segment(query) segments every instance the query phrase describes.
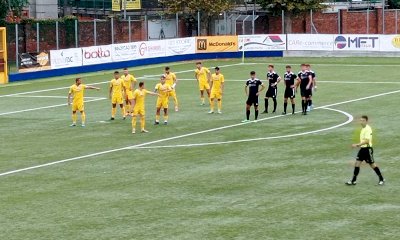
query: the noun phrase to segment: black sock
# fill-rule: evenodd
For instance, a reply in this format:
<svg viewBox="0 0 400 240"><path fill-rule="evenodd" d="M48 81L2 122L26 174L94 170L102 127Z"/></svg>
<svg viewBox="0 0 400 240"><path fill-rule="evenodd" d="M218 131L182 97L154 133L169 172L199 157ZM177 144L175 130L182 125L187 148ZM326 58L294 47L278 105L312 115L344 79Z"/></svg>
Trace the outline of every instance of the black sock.
<svg viewBox="0 0 400 240"><path fill-rule="evenodd" d="M246 119L249 120L250 114L250 110L246 110Z"/></svg>
<svg viewBox="0 0 400 240"><path fill-rule="evenodd" d="M357 178L358 175L360 171L360 167L355 167L354 169L354 173L353 177L352 182L356 182Z"/></svg>
<svg viewBox="0 0 400 240"><path fill-rule="evenodd" d="M302 100L302 111L305 112L306 112L307 105L306 100Z"/></svg>
<svg viewBox="0 0 400 240"><path fill-rule="evenodd" d="M292 113L295 113L295 104L292 104Z"/></svg>
<svg viewBox="0 0 400 240"><path fill-rule="evenodd" d="M268 107L269 103L268 99L265 99L265 112L268 112Z"/></svg>
<svg viewBox="0 0 400 240"><path fill-rule="evenodd" d="M273 98L274 105L274 109L273 112L275 112L277 107L277 102L276 98Z"/></svg>
<svg viewBox="0 0 400 240"><path fill-rule="evenodd" d="M312 104L312 100L310 100L312 99L308 100L308 106L311 106Z"/></svg>
<svg viewBox="0 0 400 240"><path fill-rule="evenodd" d="M256 111L255 109L255 120L257 120L259 112L258 108Z"/></svg>
<svg viewBox="0 0 400 240"><path fill-rule="evenodd" d="M378 176L380 181L383 181L383 177L381 173L379 168L377 167L375 167L374 170Z"/></svg>
<svg viewBox="0 0 400 240"><path fill-rule="evenodd" d="M287 106L287 102L285 102L284 105L284 111L286 114Z"/></svg>

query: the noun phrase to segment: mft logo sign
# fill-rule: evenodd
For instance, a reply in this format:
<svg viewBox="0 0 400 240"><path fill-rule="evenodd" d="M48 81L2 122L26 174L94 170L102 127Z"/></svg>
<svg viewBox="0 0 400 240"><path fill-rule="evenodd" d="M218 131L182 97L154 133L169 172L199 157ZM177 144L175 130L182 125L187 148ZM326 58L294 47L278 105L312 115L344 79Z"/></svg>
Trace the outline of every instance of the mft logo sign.
<svg viewBox="0 0 400 240"><path fill-rule="evenodd" d="M334 49L337 50L341 50L362 51L379 51L380 43L379 44L380 39L379 36L375 35L339 35L337 36L336 36L334 42L335 40Z"/></svg>

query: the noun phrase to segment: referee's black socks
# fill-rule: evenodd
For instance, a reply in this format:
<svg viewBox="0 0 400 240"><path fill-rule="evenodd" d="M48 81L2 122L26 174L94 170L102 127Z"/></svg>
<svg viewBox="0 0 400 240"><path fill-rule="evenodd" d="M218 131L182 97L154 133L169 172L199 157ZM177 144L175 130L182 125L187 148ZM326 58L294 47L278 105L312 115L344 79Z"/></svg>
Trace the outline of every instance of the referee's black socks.
<svg viewBox="0 0 400 240"><path fill-rule="evenodd" d="M246 110L246 119L249 120L250 114L250 110Z"/></svg>
<svg viewBox="0 0 400 240"><path fill-rule="evenodd" d="M357 178L358 175L360 171L360 167L355 167L354 169L354 173L353 177L352 182L356 182Z"/></svg>
<svg viewBox="0 0 400 240"><path fill-rule="evenodd" d="M284 110L285 114L287 110L287 104L288 106L287 102L284 102Z"/></svg>
<svg viewBox="0 0 400 240"><path fill-rule="evenodd" d="M308 102L308 106L312 106L312 99L309 99Z"/></svg>
<svg viewBox="0 0 400 240"><path fill-rule="evenodd" d="M383 177L380 171L379 167L376 166L374 169L374 170L378 176L380 181L383 181Z"/></svg>
<svg viewBox="0 0 400 240"><path fill-rule="evenodd" d="M268 107L269 103L268 99L266 99L264 100L265 104L265 111L263 112L268 112L268 109L269 105Z"/></svg>
<svg viewBox="0 0 400 240"><path fill-rule="evenodd" d="M292 112L294 115L295 111L295 104L292 104Z"/></svg>
<svg viewBox="0 0 400 240"><path fill-rule="evenodd" d="M307 100L302 100L302 111L305 112L306 112L307 108Z"/></svg>
<svg viewBox="0 0 400 240"><path fill-rule="evenodd" d="M257 110L259 109L255 110L255 120L259 119L258 118L259 110Z"/></svg>
<svg viewBox="0 0 400 240"><path fill-rule="evenodd" d="M277 101L276 98L273 98L274 105L274 109L273 112L276 112L277 105Z"/></svg>

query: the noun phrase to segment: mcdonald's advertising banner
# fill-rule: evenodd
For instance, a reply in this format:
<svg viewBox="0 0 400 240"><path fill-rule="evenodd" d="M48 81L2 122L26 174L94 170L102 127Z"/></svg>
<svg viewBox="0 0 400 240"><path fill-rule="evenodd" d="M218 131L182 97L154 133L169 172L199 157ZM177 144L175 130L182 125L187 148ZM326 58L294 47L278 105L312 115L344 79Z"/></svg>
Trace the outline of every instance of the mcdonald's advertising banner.
<svg viewBox="0 0 400 240"><path fill-rule="evenodd" d="M238 50L238 36L205 36L203 37L196 37L196 53L218 52L237 52Z"/></svg>
<svg viewBox="0 0 400 240"><path fill-rule="evenodd" d="M112 0L112 11L116 11L117 12L121 11L121 0Z"/></svg>

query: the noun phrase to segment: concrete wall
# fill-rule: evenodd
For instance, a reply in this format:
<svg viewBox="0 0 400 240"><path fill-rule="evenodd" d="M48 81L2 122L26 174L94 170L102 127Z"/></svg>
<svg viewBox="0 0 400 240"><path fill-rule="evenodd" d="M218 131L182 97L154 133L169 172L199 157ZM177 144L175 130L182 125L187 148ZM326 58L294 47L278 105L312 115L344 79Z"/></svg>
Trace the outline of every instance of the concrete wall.
<svg viewBox="0 0 400 240"><path fill-rule="evenodd" d="M58 1L56 0L29 0L29 16L30 18L43 19L51 19L58 18Z"/></svg>

